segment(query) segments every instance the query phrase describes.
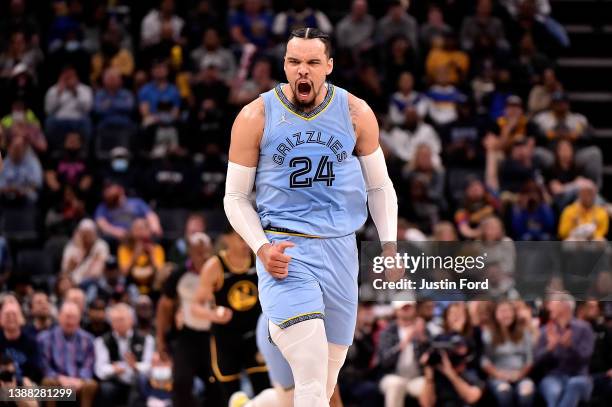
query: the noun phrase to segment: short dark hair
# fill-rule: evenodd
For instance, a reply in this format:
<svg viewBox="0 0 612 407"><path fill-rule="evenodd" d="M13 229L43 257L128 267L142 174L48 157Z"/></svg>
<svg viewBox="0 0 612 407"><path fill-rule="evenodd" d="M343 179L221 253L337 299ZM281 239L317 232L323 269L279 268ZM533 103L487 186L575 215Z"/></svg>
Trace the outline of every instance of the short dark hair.
<svg viewBox="0 0 612 407"><path fill-rule="evenodd" d="M304 27L292 31L288 39L288 41L293 38L314 39L318 39L324 43L325 47L325 52L328 58L331 54L331 39L329 35L319 29L310 27Z"/></svg>

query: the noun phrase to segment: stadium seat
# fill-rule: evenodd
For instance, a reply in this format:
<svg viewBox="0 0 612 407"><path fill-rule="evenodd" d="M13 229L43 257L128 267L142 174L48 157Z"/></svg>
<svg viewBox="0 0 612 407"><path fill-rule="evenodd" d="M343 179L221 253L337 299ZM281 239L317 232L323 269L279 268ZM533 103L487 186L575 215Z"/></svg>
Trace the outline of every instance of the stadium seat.
<svg viewBox="0 0 612 407"><path fill-rule="evenodd" d="M207 227L207 233L210 237L214 239L224 232L225 232L228 226L227 218L223 210L207 210L203 212L205 218Z"/></svg>
<svg viewBox="0 0 612 407"><path fill-rule="evenodd" d="M116 147L123 147L129 150L131 145L132 139L134 132L132 128L128 127L105 126L98 129L95 139L95 145L94 149L95 153L95 157L99 160L105 160L109 159L111 150Z"/></svg>
<svg viewBox="0 0 612 407"><path fill-rule="evenodd" d="M164 240L171 241L175 240L183 236L185 223L187 218L189 215L189 211L185 209L169 209L159 208L157 211L163 231Z"/></svg>
<svg viewBox="0 0 612 407"><path fill-rule="evenodd" d="M63 253L65 247L69 241L69 238L65 236L51 236L45 243L43 249L47 258L48 256L53 272L60 272Z"/></svg>
<svg viewBox="0 0 612 407"><path fill-rule="evenodd" d="M17 254L16 265L16 273L24 276L28 276L31 283L35 286L48 288L52 286L52 281L54 278L55 274L52 267L51 260L44 250L36 249L27 249L21 251Z"/></svg>
<svg viewBox="0 0 612 407"><path fill-rule="evenodd" d="M37 217L37 209L34 207L2 207L0 210L0 231L5 238L16 241L23 241L34 240L38 238Z"/></svg>

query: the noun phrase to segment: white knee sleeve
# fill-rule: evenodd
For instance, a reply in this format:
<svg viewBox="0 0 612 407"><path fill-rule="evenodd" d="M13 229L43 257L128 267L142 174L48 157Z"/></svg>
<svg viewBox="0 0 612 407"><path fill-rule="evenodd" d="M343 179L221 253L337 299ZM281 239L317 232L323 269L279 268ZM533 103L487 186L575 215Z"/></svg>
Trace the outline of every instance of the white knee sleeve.
<svg viewBox="0 0 612 407"><path fill-rule="evenodd" d="M291 367L295 382L294 399L294 407L330 407L326 393L326 388L328 368L328 347L324 325L322 319L313 319L298 323L287 328L282 329L270 322L269 327L272 339Z"/></svg>
<svg viewBox="0 0 612 407"><path fill-rule="evenodd" d="M329 343L328 346L328 375L326 388L326 392L328 401L330 400L333 394L340 370L343 365L347 355L348 350L348 346Z"/></svg>
<svg viewBox="0 0 612 407"><path fill-rule="evenodd" d="M278 387L266 389L246 404L245 407L293 407L293 396L294 394L293 390L285 390Z"/></svg>

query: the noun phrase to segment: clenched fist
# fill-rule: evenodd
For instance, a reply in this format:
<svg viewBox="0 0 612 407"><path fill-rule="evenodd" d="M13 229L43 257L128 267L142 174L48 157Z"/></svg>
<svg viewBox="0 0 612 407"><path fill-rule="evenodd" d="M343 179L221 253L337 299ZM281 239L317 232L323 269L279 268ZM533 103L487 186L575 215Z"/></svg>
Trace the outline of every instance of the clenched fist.
<svg viewBox="0 0 612 407"><path fill-rule="evenodd" d="M278 243L268 244L263 245L258 251L257 255L262 262L267 271L274 277L280 279L285 279L288 275L288 264L292 257L284 253L285 249L296 246L293 242L287 241L283 241Z"/></svg>

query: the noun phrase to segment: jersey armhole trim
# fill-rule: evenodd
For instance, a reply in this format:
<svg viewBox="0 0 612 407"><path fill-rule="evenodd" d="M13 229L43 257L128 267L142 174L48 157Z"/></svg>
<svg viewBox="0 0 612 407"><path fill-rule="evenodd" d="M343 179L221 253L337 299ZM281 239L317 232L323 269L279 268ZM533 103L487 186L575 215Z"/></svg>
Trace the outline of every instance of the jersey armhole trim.
<svg viewBox="0 0 612 407"><path fill-rule="evenodd" d="M269 142L269 133L271 130L271 126L270 122L271 118L271 107L269 103L268 99L269 91L260 95L263 100L264 104L264 128L262 137L260 141L260 152L266 147Z"/></svg>
<svg viewBox="0 0 612 407"><path fill-rule="evenodd" d="M357 136L353 124L350 112L349 96L349 92L345 90L343 91L344 95L345 99L346 99L342 110L344 111L345 116L349 134L351 134L354 141L356 145L357 140Z"/></svg>

